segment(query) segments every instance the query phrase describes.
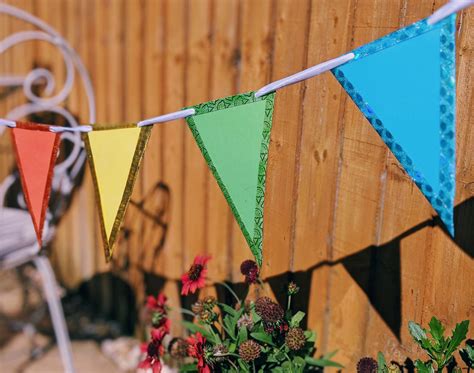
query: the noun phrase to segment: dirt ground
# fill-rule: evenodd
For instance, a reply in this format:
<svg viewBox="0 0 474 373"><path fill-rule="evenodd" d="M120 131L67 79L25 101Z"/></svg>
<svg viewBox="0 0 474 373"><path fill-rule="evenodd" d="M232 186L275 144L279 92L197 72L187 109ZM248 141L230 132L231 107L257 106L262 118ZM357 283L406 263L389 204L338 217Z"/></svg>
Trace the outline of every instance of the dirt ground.
<svg viewBox="0 0 474 373"><path fill-rule="evenodd" d="M21 315L22 301L22 287L14 271L0 272L0 371L6 373L14 372L35 373L52 373L64 371L57 347L54 339L34 332L34 328L26 325L18 326L15 322L16 316ZM104 355L99 344L93 341L73 341L72 346L76 373L105 373L124 372L110 359Z"/></svg>

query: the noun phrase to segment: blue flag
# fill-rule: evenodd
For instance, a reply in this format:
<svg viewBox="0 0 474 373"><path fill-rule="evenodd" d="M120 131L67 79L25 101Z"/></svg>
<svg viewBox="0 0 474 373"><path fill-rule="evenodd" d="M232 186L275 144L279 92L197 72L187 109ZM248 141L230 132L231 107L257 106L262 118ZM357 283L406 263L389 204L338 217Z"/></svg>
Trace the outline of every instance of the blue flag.
<svg viewBox="0 0 474 373"><path fill-rule="evenodd" d="M355 58L347 63L332 70L333 74L350 96L437 212L450 233L454 236L453 209L455 190L455 14L433 25L429 25L425 19L354 50Z"/></svg>

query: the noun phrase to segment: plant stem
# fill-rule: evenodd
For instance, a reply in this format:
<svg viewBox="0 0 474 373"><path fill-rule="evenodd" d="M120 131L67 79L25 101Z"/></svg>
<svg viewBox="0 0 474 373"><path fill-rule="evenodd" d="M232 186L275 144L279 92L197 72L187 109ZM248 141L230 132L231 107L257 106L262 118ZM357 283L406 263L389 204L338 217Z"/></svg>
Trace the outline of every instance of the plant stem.
<svg viewBox="0 0 474 373"><path fill-rule="evenodd" d="M235 299L236 299L237 303L240 303L241 301L234 291L233 291L231 287L224 282L217 282L217 283L222 285L232 294Z"/></svg>
<svg viewBox="0 0 474 373"><path fill-rule="evenodd" d="M237 366L233 363L231 359L227 359L228 362L232 365L236 372L240 371L239 370Z"/></svg>
<svg viewBox="0 0 474 373"><path fill-rule="evenodd" d="M287 310L290 310L291 306L291 304L292 296L290 295L288 295L288 301Z"/></svg>
<svg viewBox="0 0 474 373"><path fill-rule="evenodd" d="M191 316L196 317L196 313L195 315L193 312L183 308L178 308L179 310L182 314L186 314Z"/></svg>

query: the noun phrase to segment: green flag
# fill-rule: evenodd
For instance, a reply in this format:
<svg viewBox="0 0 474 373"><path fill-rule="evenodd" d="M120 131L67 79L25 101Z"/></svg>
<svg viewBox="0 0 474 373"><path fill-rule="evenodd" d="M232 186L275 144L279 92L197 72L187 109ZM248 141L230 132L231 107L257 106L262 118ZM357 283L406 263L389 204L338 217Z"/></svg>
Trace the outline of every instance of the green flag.
<svg viewBox="0 0 474 373"><path fill-rule="evenodd" d="M266 170L274 101L274 93L259 98L255 97L253 92L247 93L220 99L195 106L196 114L187 118L187 122L200 149L207 163L218 183L259 265L262 264L263 215Z"/></svg>

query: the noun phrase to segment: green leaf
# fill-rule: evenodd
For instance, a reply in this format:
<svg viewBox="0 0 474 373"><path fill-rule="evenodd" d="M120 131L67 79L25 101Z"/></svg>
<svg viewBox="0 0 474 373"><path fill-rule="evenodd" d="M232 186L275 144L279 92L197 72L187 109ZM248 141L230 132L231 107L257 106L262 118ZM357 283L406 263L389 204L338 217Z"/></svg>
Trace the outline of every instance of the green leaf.
<svg viewBox="0 0 474 373"><path fill-rule="evenodd" d="M298 327L303 318L305 317L305 313L300 311L298 311L291 319L290 323L292 327Z"/></svg>
<svg viewBox="0 0 474 373"><path fill-rule="evenodd" d="M460 323L456 324L455 328L452 335L451 339L448 345L446 353L446 357L448 357L452 355L462 342L466 338L469 327L469 320L465 320Z"/></svg>
<svg viewBox="0 0 474 373"><path fill-rule="evenodd" d="M410 334L411 334L415 341L422 345L423 341L426 341L427 337L425 330L418 324L412 321L410 321L408 326Z"/></svg>
<svg viewBox="0 0 474 373"><path fill-rule="evenodd" d="M384 373L387 371L387 367L386 360L382 352L378 352L377 357L378 366L377 373Z"/></svg>
<svg viewBox="0 0 474 373"><path fill-rule="evenodd" d="M250 370L249 371L249 366L246 362L241 359L238 359L238 363L240 367L241 367L244 372L249 372Z"/></svg>
<svg viewBox="0 0 474 373"><path fill-rule="evenodd" d="M468 344L466 344L466 346L464 349L460 350L460 355L463 360L469 368L474 368L474 348Z"/></svg>
<svg viewBox="0 0 474 373"><path fill-rule="evenodd" d="M218 303L218 306L226 313L232 315L230 316L234 316L236 315L238 311L237 311L233 308L223 303Z"/></svg>
<svg viewBox="0 0 474 373"><path fill-rule="evenodd" d="M237 344L239 345L248 339L248 335L247 328L240 328L239 332L238 333L237 340Z"/></svg>
<svg viewBox="0 0 474 373"><path fill-rule="evenodd" d="M199 332L208 340L214 343L218 343L217 342L212 334L207 330L200 326L188 321L182 321L182 323L186 329L190 331L191 333L195 333Z"/></svg>
<svg viewBox="0 0 474 373"><path fill-rule="evenodd" d="M261 321L261 317L256 313L254 309L253 308L251 312L252 317L252 321L253 319L254 323L259 323L257 322Z"/></svg>
<svg viewBox="0 0 474 373"><path fill-rule="evenodd" d="M298 356L296 356L293 360L293 365L297 373L303 373L304 371L304 367L306 366L306 362L305 361L302 357Z"/></svg>
<svg viewBox="0 0 474 373"><path fill-rule="evenodd" d="M305 332L304 330L304 335L306 339L309 342L313 342L313 344L316 340L317 333L314 331L310 330L306 330Z"/></svg>
<svg viewBox="0 0 474 373"><path fill-rule="evenodd" d="M344 366L334 361L322 358L318 359L316 359L312 358L308 356L304 358L306 362L307 363L314 366L323 367L331 367L344 368Z"/></svg>
<svg viewBox="0 0 474 373"><path fill-rule="evenodd" d="M294 372L292 363L288 361L286 361L282 363L282 368L283 368L285 372L289 372L292 373Z"/></svg>
<svg viewBox="0 0 474 373"><path fill-rule="evenodd" d="M322 357L323 359L328 360L335 356L337 354L338 350L334 350L334 351L329 352Z"/></svg>
<svg viewBox="0 0 474 373"><path fill-rule="evenodd" d="M198 371L197 366L197 364L193 363L189 363L191 364L186 364L180 367L180 372L196 372Z"/></svg>
<svg viewBox="0 0 474 373"><path fill-rule="evenodd" d="M420 360L416 360L415 362L415 366L417 370L417 373L435 373L434 369L431 364L430 362L426 363L425 363Z"/></svg>
<svg viewBox="0 0 474 373"><path fill-rule="evenodd" d="M275 345L272 339L272 337L264 332L254 332L250 334L251 337L259 341L273 346Z"/></svg>
<svg viewBox="0 0 474 373"><path fill-rule="evenodd" d="M235 340L236 339L235 330L235 326L236 326L231 317L232 316L226 315L223 320L223 325L222 325L224 329L231 339Z"/></svg>
<svg viewBox="0 0 474 373"><path fill-rule="evenodd" d="M430 333L433 337L434 339L438 341L442 341L445 330L445 329L441 323L434 315L429 323L430 329Z"/></svg>

